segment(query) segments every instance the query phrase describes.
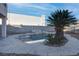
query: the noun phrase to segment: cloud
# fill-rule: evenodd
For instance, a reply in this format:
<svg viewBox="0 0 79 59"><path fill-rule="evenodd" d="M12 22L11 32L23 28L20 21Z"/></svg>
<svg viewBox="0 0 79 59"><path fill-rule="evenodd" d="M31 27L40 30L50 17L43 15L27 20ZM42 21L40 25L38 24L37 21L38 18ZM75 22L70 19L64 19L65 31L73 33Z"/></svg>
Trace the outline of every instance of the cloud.
<svg viewBox="0 0 79 59"><path fill-rule="evenodd" d="M58 4L54 3L56 4L52 3L53 4L49 3L15 3L13 4L9 4L10 7L12 11L15 11L19 13L24 13L28 14L39 15L43 14L47 15L51 14L49 13L58 9L67 9L71 11L73 11L73 15L77 16L79 13L79 3L73 4L75 3L62 3L60 4L56 3Z"/></svg>
<svg viewBox="0 0 79 59"><path fill-rule="evenodd" d="M18 8L24 8L22 7L27 8L28 7L37 9L44 10L53 10L57 9L57 7L53 5L50 5L50 3L16 3L12 4L9 4L15 6Z"/></svg>
<svg viewBox="0 0 79 59"><path fill-rule="evenodd" d="M24 4L16 3L18 4L14 3L16 4L11 4L9 5L13 5L19 8L28 7L34 8L42 10L47 10L48 8L37 5L30 3L25 3L27 4L23 3Z"/></svg>
<svg viewBox="0 0 79 59"><path fill-rule="evenodd" d="M79 11L79 4L72 3L74 4L71 3L69 4L64 4L63 7L65 9L67 9L74 12L74 13L78 13Z"/></svg>

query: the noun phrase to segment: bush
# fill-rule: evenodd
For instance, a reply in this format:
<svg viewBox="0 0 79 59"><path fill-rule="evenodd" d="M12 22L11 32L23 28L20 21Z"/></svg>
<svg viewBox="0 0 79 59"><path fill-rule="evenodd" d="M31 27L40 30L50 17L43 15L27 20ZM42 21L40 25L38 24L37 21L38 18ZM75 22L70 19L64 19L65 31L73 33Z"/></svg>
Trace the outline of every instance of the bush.
<svg viewBox="0 0 79 59"><path fill-rule="evenodd" d="M68 42L68 40L64 37L63 41L58 39L53 36L56 36L52 34L48 34L48 38L46 42L47 42L46 45L57 46L61 46L66 45L64 44Z"/></svg>
<svg viewBox="0 0 79 59"><path fill-rule="evenodd" d="M48 34L47 38L48 36L47 41L49 43L50 43L54 42L54 38L53 34Z"/></svg>

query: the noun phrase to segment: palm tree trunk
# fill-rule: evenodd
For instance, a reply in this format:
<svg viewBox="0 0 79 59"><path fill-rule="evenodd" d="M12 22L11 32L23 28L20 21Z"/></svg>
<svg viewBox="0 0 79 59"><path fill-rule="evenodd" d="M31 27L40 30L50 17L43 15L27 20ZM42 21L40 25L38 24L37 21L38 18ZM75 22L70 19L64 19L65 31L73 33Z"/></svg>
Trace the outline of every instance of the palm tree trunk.
<svg viewBox="0 0 79 59"><path fill-rule="evenodd" d="M55 37L54 37L57 43L62 42L64 39L64 35L63 28L58 27L54 29L56 30L56 32Z"/></svg>

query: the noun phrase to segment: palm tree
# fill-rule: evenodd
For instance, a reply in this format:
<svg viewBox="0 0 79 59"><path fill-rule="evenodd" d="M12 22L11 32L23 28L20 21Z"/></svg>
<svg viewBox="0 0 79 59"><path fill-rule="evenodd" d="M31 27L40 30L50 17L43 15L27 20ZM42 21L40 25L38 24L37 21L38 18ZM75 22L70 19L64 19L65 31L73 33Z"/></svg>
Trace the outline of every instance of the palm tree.
<svg viewBox="0 0 79 59"><path fill-rule="evenodd" d="M51 26L55 26L55 30L56 32L54 38L56 41L56 43L62 42L64 39L64 31L63 31L65 26L70 26L68 25L76 23L77 20L76 19L73 14L72 16L72 14L73 13L68 10L57 10L53 13L51 13L51 14L48 18L48 25Z"/></svg>

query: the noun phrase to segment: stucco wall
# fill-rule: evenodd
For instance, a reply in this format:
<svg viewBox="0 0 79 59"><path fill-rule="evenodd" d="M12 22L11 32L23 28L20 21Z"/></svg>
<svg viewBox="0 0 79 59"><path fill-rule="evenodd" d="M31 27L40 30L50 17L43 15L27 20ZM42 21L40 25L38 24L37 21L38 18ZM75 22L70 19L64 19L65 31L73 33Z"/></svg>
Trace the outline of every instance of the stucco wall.
<svg viewBox="0 0 79 59"><path fill-rule="evenodd" d="M34 32L38 33L39 31L39 33L44 32L44 33L49 32L53 32L54 31L54 27L46 26L8 26L7 31L9 33L36 33Z"/></svg>
<svg viewBox="0 0 79 59"><path fill-rule="evenodd" d="M0 3L0 14L4 15L2 16L7 16L7 5L4 4L6 3Z"/></svg>

